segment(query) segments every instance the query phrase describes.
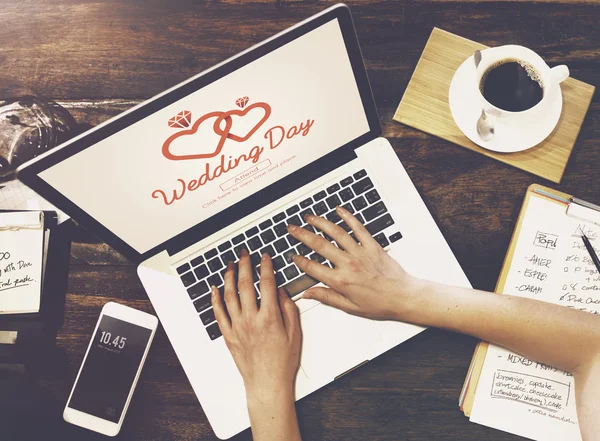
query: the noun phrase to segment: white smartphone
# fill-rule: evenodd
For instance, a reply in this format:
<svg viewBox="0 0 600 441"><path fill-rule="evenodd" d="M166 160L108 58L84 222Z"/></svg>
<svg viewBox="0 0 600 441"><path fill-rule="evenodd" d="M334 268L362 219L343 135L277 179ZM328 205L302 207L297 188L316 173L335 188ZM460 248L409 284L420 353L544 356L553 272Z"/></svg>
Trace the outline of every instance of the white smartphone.
<svg viewBox="0 0 600 441"><path fill-rule="evenodd" d="M116 436L119 432L158 324L157 317L110 301L103 308L64 411L63 415L64 421L110 436Z"/></svg>

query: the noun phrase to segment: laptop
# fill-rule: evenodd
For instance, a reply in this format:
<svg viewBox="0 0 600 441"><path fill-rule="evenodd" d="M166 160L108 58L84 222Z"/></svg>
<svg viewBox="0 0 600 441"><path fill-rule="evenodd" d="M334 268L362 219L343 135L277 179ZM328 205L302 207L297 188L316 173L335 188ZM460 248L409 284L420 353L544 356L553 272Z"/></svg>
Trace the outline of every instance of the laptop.
<svg viewBox="0 0 600 441"><path fill-rule="evenodd" d="M286 224L304 225L303 214L316 213L348 229L335 212L336 205L343 205L361 220L383 248L414 275L453 285L470 286L467 279L389 142L383 136L349 9L344 5L336 5L123 113L19 168L19 179L138 265L138 274L199 401L218 438L226 439L249 427L243 383L213 316L209 291L211 285L222 287L226 261L237 261L242 248L248 249L255 263L265 251L272 256L278 284L286 288L299 307L303 336L301 363L296 382L297 400L311 393L424 330L416 325L359 318L302 297L302 292L317 282L294 266L291 256L298 253L327 265L328 261L287 234Z"/></svg>

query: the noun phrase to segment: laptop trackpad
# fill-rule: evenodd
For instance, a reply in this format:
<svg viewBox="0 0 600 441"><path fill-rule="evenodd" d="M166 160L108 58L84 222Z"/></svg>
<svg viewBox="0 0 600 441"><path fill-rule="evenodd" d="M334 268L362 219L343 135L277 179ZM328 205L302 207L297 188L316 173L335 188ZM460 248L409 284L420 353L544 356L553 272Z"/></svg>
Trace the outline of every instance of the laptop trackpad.
<svg viewBox="0 0 600 441"><path fill-rule="evenodd" d="M302 367L309 378L328 376L335 377L359 363L368 359L369 353L366 348L381 338L380 328L374 321L350 315L339 310L323 305L319 305L301 314L301 320L303 335L301 362Z"/></svg>

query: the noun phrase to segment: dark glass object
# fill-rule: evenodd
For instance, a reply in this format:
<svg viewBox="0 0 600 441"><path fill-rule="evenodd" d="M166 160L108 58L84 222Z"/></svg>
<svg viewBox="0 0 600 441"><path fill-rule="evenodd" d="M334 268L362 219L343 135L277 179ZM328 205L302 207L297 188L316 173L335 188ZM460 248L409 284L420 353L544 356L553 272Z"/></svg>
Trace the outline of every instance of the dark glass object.
<svg viewBox="0 0 600 441"><path fill-rule="evenodd" d="M77 123L68 111L56 103L38 95L28 88L12 80L0 77L0 182L8 181L14 178L14 173L17 167L43 153L64 142L73 136Z"/></svg>

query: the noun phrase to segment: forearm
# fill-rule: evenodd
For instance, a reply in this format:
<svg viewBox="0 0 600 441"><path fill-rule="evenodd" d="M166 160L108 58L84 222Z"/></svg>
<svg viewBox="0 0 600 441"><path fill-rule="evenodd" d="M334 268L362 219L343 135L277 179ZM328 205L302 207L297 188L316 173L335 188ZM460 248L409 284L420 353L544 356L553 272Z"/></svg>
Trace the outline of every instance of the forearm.
<svg viewBox="0 0 600 441"><path fill-rule="evenodd" d="M301 441L293 395L292 391L286 392L282 391L272 396L269 394L265 395L253 394L248 398L248 407L254 441Z"/></svg>
<svg viewBox="0 0 600 441"><path fill-rule="evenodd" d="M525 356L570 372L590 364L600 349L600 317L549 303L523 298L443 285L418 279L411 291L411 307L406 313L404 320L428 326L433 326L471 335L499 345Z"/></svg>

